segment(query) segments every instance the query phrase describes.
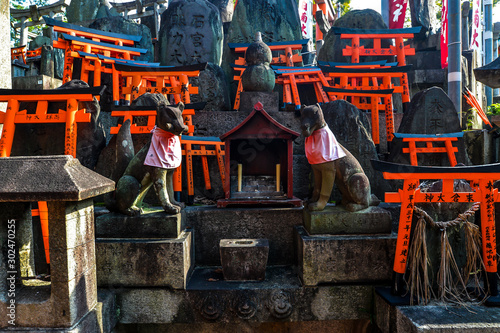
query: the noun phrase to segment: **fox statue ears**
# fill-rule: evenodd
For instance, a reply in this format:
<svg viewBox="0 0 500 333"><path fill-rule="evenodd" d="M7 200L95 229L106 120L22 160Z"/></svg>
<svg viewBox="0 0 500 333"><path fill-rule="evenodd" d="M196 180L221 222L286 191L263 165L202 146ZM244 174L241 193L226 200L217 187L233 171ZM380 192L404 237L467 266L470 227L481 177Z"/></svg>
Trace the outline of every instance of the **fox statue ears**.
<svg viewBox="0 0 500 333"><path fill-rule="evenodd" d="M296 109L295 112L295 117L298 118L301 116L302 112L302 110L307 106L303 104L302 104L300 108L301 109Z"/></svg>
<svg viewBox="0 0 500 333"><path fill-rule="evenodd" d="M182 112L184 110L185 106L183 102L180 102L176 105L173 106L177 108Z"/></svg>
<svg viewBox="0 0 500 333"><path fill-rule="evenodd" d="M306 105L302 104L300 108L301 109L296 109L295 112L295 117L300 117L304 108L307 107ZM320 105L321 104L317 103L314 105L321 110L322 110Z"/></svg>

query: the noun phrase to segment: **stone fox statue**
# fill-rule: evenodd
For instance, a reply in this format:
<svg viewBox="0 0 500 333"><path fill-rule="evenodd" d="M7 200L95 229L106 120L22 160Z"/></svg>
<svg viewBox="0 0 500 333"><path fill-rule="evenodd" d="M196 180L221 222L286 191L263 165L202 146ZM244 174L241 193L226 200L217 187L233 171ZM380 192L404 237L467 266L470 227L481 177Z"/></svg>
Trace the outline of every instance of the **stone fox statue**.
<svg viewBox="0 0 500 333"><path fill-rule="evenodd" d="M371 192L369 181L357 159L346 149L340 145L326 123L320 106L318 104L310 106L303 106L301 110L301 127L302 133L306 139L305 144L306 156L312 168L314 177L314 184L312 197L306 204L309 210L316 211L324 209L330 197L335 182L339 188L342 195L342 205L348 210L352 212L367 208L370 205L376 205L380 202Z"/></svg>
<svg viewBox="0 0 500 333"><path fill-rule="evenodd" d="M183 124L182 113L185 105L181 102L174 106L160 104L157 108L156 127L152 130L153 134L150 142L143 147L130 161L123 174L117 182L114 197L108 195L106 202L108 209L132 216L141 214L140 205L149 188L153 185L157 195L165 212L172 214L179 213L184 205L174 200L172 178L174 170L181 164L182 154L179 135L188 130L187 126ZM130 124L126 123L121 128L117 139L117 168L119 168L120 159L118 151L127 145L127 134L130 138Z"/></svg>

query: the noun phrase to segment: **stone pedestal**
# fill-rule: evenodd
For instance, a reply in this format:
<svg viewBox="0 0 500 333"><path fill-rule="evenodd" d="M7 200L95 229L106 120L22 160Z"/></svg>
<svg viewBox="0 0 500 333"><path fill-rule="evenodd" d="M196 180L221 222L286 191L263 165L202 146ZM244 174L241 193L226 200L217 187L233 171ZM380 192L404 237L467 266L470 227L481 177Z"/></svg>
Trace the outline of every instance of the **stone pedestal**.
<svg viewBox="0 0 500 333"><path fill-rule="evenodd" d="M346 210L341 206L328 206L322 211L310 211L304 208L304 226L308 233L312 235L321 234L368 234L391 233L392 218L390 212L378 207L372 207L356 212L350 212Z"/></svg>
<svg viewBox="0 0 500 333"><path fill-rule="evenodd" d="M309 286L314 286L320 283L347 283L390 282L396 242L396 235L389 234L385 235L356 235L334 236L321 235L310 236L302 226L297 226L295 230L296 247L298 251L298 261L299 275L304 285Z"/></svg>
<svg viewBox="0 0 500 333"><path fill-rule="evenodd" d="M151 208L139 216L132 217L117 213L112 213L99 216L96 220L96 234L97 274L99 287L123 286L130 287L168 287L176 289L185 289L194 264L194 238L192 229L186 230L186 215L184 211L178 214L166 214L160 206L159 208Z"/></svg>
<svg viewBox="0 0 500 333"><path fill-rule="evenodd" d="M14 295L0 300L0 328L10 329L14 327L18 329L40 328L55 329L64 332L99 326L97 316L87 316L97 308L97 294L93 210L93 196L108 192L114 189L113 182L81 166L77 160L69 156L46 156L44 157L17 157L0 159L0 201L18 202L41 201L48 201L50 257L51 261L51 274L50 283L41 283L37 280L33 281L36 286L31 286L28 279L19 284L18 274L8 258L2 257L2 266L10 269L0 269L0 292L4 295ZM9 211L4 211L1 230L5 231L5 223L9 229L13 218L17 229L22 230L25 224L32 221L9 217ZM4 244L9 237L10 233L0 232L0 243ZM5 281L12 276L18 282L14 285ZM7 305L15 304L14 312L7 310ZM15 314L14 318L7 317L7 312ZM13 294L8 293L13 288Z"/></svg>
<svg viewBox="0 0 500 333"><path fill-rule="evenodd" d="M37 75L35 76L30 76L14 77L12 80L12 88L15 89L40 90L53 89L57 88L62 85L62 80L58 79L45 75Z"/></svg>
<svg viewBox="0 0 500 333"><path fill-rule="evenodd" d="M178 238L103 238L97 238L96 243L98 286L103 287L117 286L136 287L146 286L151 287L170 287L176 289L185 289L188 280L194 263L193 252L193 231L183 231Z"/></svg>
<svg viewBox="0 0 500 333"><path fill-rule="evenodd" d="M220 252L223 274L225 280L245 281L248 280L264 280L269 250L269 243L267 239L222 239L220 242Z"/></svg>
<svg viewBox="0 0 500 333"><path fill-rule="evenodd" d="M249 112L253 111L254 107L256 103L261 102L263 106L264 110L268 112L279 111L279 97L278 92L240 92L240 107L239 111L245 111Z"/></svg>

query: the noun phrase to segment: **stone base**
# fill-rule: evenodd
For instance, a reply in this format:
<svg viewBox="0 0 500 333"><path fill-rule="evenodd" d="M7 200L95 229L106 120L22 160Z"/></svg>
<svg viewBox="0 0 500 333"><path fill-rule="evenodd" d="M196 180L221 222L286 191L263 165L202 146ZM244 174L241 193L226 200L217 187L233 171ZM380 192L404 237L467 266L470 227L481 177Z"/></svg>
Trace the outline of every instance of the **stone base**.
<svg viewBox="0 0 500 333"><path fill-rule="evenodd" d="M328 206L322 211L310 211L304 208L304 226L308 233L313 235L318 234L364 234L391 233L391 228L392 220L390 212L378 207L372 207L356 212L350 212L346 210L341 206Z"/></svg>
<svg viewBox="0 0 500 333"><path fill-rule="evenodd" d="M170 287L176 289L184 289L190 276L193 263L193 231L183 231L178 239L110 239L100 238L96 239L97 279L99 287L119 286L134 287Z"/></svg>
<svg viewBox="0 0 500 333"><path fill-rule="evenodd" d="M232 208L218 209L212 206L198 207L186 207L186 215L189 226L196 231L195 243L194 247L197 266L221 266L219 247L220 239L263 238L269 240L269 256L268 265L296 265L296 260L293 238L294 226L303 225L302 208Z"/></svg>
<svg viewBox="0 0 500 333"><path fill-rule="evenodd" d="M97 217L95 221L95 228L96 238L178 238L185 228L185 215L183 212L174 215L165 213L160 207L146 211L143 215L133 217L117 213L110 213Z"/></svg>
<svg viewBox="0 0 500 333"><path fill-rule="evenodd" d="M422 332L451 333L463 333L468 332L489 333L500 332L500 312L497 308L493 308L469 304L465 307L461 307L449 305L405 306L391 306L379 295L375 293L375 313L376 323L379 329L384 333L418 333Z"/></svg>
<svg viewBox="0 0 500 333"><path fill-rule="evenodd" d="M151 288L132 289L126 288L116 291L118 304L120 304L120 324L187 324L224 323L235 328L238 324L251 323L256 326L266 322L287 322L341 320L369 320L373 309L373 287L364 285L336 286L325 286L309 288L303 288L292 266L275 266L266 268L266 281L252 282L232 282L223 280L220 266L211 268L196 268L186 291ZM191 327L188 331L198 331ZM151 332L159 332L163 330L151 330Z"/></svg>
<svg viewBox="0 0 500 333"><path fill-rule="evenodd" d="M0 333L14 332L33 333L47 332L48 333L82 333L86 332L105 333L111 332L118 322L118 318L114 295L112 292L105 290L98 291L98 302L95 308L86 315L78 322L70 328L42 328L36 327L33 328L9 326L4 329L0 329Z"/></svg>
<svg viewBox="0 0 500 333"><path fill-rule="evenodd" d="M62 80L58 79L45 75L38 75L34 76L21 76L12 78L12 89L40 90L55 89L62 85Z"/></svg>
<svg viewBox="0 0 500 333"><path fill-rule="evenodd" d="M269 250L269 243L267 239L222 239L220 242L220 251L223 275L225 280L241 281L254 280L265 280L265 274Z"/></svg>
<svg viewBox="0 0 500 333"><path fill-rule="evenodd" d="M346 283L389 282L391 278L396 242L396 235L330 236L309 236L302 226L295 227L296 245L298 252L298 261L299 275L305 286L315 286L321 283Z"/></svg>
<svg viewBox="0 0 500 333"><path fill-rule="evenodd" d="M241 92L240 97L240 106L239 111L253 111L255 105L259 102L263 103L263 107L266 112L279 111L279 96L278 92Z"/></svg>

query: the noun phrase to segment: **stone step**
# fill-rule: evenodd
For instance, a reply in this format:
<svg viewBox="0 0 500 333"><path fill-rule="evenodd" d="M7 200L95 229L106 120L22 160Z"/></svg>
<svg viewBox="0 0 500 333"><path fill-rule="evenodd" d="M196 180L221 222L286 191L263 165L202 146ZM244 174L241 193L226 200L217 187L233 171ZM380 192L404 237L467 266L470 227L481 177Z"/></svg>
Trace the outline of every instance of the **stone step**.
<svg viewBox="0 0 500 333"><path fill-rule="evenodd" d="M380 235L309 235L303 226L296 226L295 233L297 247L299 275L305 286L315 286L321 283L376 283L387 282L391 280L396 241L396 234Z"/></svg>
<svg viewBox="0 0 500 333"><path fill-rule="evenodd" d="M194 261L193 254L193 231L184 230L178 238L174 239L119 238L96 238L96 262L98 287L104 287L120 286L127 287L170 287L176 289L184 289L191 273Z"/></svg>
<svg viewBox="0 0 500 333"><path fill-rule="evenodd" d="M96 238L176 238L180 236L185 227L185 214L181 213L177 214L166 214L161 207L147 209L144 213L139 216L129 216L118 213L112 213L106 214L96 217L95 222L95 230Z"/></svg>
<svg viewBox="0 0 500 333"><path fill-rule="evenodd" d="M392 306L386 302L386 300L377 293L375 293L375 313L376 323L379 329L384 333L456 333L474 332L475 333L496 333L500 332L500 309L498 308L474 304L467 304L467 306L454 306L449 304L420 306L416 305L408 306Z"/></svg>
<svg viewBox="0 0 500 333"><path fill-rule="evenodd" d="M350 212L339 206L328 206L322 211L310 211L304 208L304 226L308 233L312 235L321 234L374 234L383 233L390 234L392 226L392 217L390 212L381 208L372 206L360 211L354 212Z"/></svg>

